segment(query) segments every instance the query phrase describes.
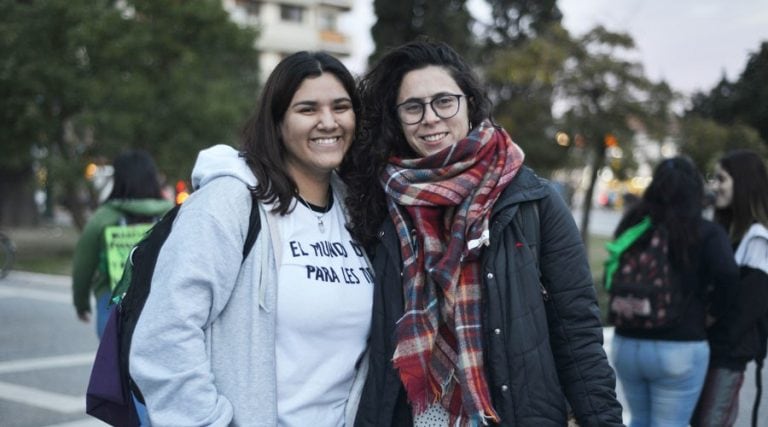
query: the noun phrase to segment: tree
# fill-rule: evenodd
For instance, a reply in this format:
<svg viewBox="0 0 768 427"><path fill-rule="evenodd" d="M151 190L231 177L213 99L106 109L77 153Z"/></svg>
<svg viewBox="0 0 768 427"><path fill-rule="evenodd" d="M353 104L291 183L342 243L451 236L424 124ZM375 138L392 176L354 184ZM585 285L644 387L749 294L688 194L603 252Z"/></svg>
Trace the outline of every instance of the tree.
<svg viewBox="0 0 768 427"><path fill-rule="evenodd" d="M550 30L551 24L559 24L562 18L562 14L556 4L558 0L485 0L491 8L491 14L492 22L485 30L486 45L492 48L505 47L515 47L528 40Z"/></svg>
<svg viewBox="0 0 768 427"><path fill-rule="evenodd" d="M559 23L562 17L555 0L536 1L530 0L486 0L491 8L491 21L482 30L483 47L481 56L476 59L485 72L484 77L494 105L493 117L508 130L515 141L522 147L526 154L526 162L540 173L546 174L566 162L565 151L554 143L556 130L553 126L552 107L554 100L554 80L567 55L569 36Z"/></svg>
<svg viewBox="0 0 768 427"><path fill-rule="evenodd" d="M768 147L764 144L756 130L750 126L742 124L724 125L713 120L693 115L689 115L681 120L679 140L679 148L682 153L690 157L701 171L711 171L716 161L727 151L738 148L746 148L754 150L763 157L768 156Z"/></svg>
<svg viewBox="0 0 768 427"><path fill-rule="evenodd" d="M449 44L459 53L463 55L471 54L475 44L471 33L472 17L466 7L466 0L374 0L374 12L378 21L372 26L371 32L375 46L374 52L369 56L369 63L375 62L387 49L395 47L423 36Z"/></svg>
<svg viewBox="0 0 768 427"><path fill-rule="evenodd" d="M109 159L127 147L144 148L154 154L162 171L169 177L187 177L197 151L212 144L233 141L238 127L252 104L257 89L258 75L257 55L253 47L256 34L231 23L218 0L160 2L137 0L123 2L83 0L50 0L45 2L2 2L0 8L0 94L4 99L0 113L0 149L12 155L0 158L3 178L10 175L12 188L30 188L35 163L41 176L45 172L50 197L69 209L78 225L83 225L87 187L82 176L85 164L96 159ZM5 187L0 186L0 224L20 221L3 214L18 210L18 205L8 207ZM18 196L31 202L31 192Z"/></svg>
<svg viewBox="0 0 768 427"><path fill-rule="evenodd" d="M521 146L526 154L526 163L536 169L538 173L545 175L567 162L567 150L555 143L556 128L552 113L556 80L568 55L569 35L559 24L553 24L549 30L535 37L528 38L513 49L498 49L492 59L485 67L485 75L494 104L494 117L510 134L515 142Z"/></svg>
<svg viewBox="0 0 768 427"><path fill-rule="evenodd" d="M736 81L730 82L724 75L717 85L706 94L698 93L693 96L691 109L686 112L686 117L694 128L698 125L713 127L713 123L707 124L703 121L695 118L710 119L722 127L731 128L723 131L735 135L725 138L731 142L720 141L721 149L728 147L751 145L750 133L743 127L748 126L754 129L761 140L764 148L768 147L768 78L768 42L763 42L758 52L751 54L744 70ZM716 149L708 153L707 158L702 160L710 163L722 154ZM738 134L747 138L739 145L734 138ZM707 138L704 135L695 136Z"/></svg>
<svg viewBox="0 0 768 427"><path fill-rule="evenodd" d="M616 145L624 151L630 151L632 138L639 131L659 139L666 134L670 117L669 106L675 95L665 83L654 83L647 79L640 64L624 58L620 55L634 49L634 43L629 35L611 32L602 27L598 26L581 37L572 44L569 57L557 84L558 94L568 107L561 123L574 135L579 135L585 143L588 162L590 166L590 177L584 201L581 229L582 237L586 245L592 198L599 171L606 163L607 145Z"/></svg>

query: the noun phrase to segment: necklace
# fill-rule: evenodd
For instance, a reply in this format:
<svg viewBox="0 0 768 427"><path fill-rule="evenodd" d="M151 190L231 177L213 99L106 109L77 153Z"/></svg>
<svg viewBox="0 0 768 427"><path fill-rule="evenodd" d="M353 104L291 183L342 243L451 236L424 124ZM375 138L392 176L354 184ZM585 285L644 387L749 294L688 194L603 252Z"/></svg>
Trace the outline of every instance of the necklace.
<svg viewBox="0 0 768 427"><path fill-rule="evenodd" d="M329 198L327 206L324 208L314 205L308 202L303 198L299 192L295 192L298 197L298 201L308 208L314 217L315 216L318 222L317 225L320 232L323 233L325 232L325 228L323 218L331 209L333 201L333 197L332 192L329 192ZM315 213L319 211L322 213L319 216L317 213Z"/></svg>

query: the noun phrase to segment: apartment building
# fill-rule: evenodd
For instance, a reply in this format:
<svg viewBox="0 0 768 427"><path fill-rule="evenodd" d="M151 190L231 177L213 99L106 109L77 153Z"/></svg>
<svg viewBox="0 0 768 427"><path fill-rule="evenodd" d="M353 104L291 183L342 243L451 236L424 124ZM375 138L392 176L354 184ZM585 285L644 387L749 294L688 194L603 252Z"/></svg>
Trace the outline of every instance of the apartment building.
<svg viewBox="0 0 768 427"><path fill-rule="evenodd" d="M248 0L222 0L224 9L228 11L233 21L239 24L253 26L259 29L260 35L256 43L260 56L261 73L264 79L282 58L291 53L302 50L324 50L339 58L346 58L351 54L352 48L349 37L339 31L338 22L341 15L350 11L354 0L290 0L270 1Z"/></svg>

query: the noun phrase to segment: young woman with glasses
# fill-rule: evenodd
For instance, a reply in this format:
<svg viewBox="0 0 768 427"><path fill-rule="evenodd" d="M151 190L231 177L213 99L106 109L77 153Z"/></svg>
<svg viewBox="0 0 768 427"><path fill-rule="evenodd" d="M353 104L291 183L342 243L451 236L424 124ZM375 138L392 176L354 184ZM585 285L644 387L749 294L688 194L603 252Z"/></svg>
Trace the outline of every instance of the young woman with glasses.
<svg viewBox="0 0 768 427"><path fill-rule="evenodd" d="M524 154L505 131L490 120L491 104L469 67L453 49L442 43L421 41L405 44L385 54L359 84L363 109L361 139L349 152L342 169L351 190L348 200L353 235L370 249L375 273L373 320L370 341L370 366L355 426L566 425L568 401L580 425L621 425L621 408L614 393L615 379L602 347L602 331L592 278L584 249L571 214L556 192L523 165ZM516 213L532 209L539 219L526 224L515 218ZM534 228L534 237L522 231Z"/></svg>

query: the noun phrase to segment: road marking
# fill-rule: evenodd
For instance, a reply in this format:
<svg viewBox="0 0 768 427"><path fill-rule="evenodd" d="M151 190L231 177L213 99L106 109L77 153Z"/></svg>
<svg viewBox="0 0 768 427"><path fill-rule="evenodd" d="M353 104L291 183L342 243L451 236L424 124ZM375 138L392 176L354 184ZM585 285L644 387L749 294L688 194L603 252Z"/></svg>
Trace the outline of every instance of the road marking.
<svg viewBox="0 0 768 427"><path fill-rule="evenodd" d="M76 366L89 365L93 363L95 357L95 353L83 353L76 354L56 356L39 358L12 360L0 362L0 374L28 371L43 369L69 367Z"/></svg>
<svg viewBox="0 0 768 427"><path fill-rule="evenodd" d="M72 303L72 298L70 294L66 293L51 291L46 291L34 289L28 289L2 286L0 289L0 298L23 298L39 300L48 302L67 303Z"/></svg>
<svg viewBox="0 0 768 427"><path fill-rule="evenodd" d="M45 391L33 388L4 382L0 382L0 399L11 401L63 413L85 413L85 396L74 397L64 394Z"/></svg>
<svg viewBox="0 0 768 427"><path fill-rule="evenodd" d="M99 420L95 418L86 419L58 424L46 426L47 427L97 427L108 426L108 424L104 423Z"/></svg>

